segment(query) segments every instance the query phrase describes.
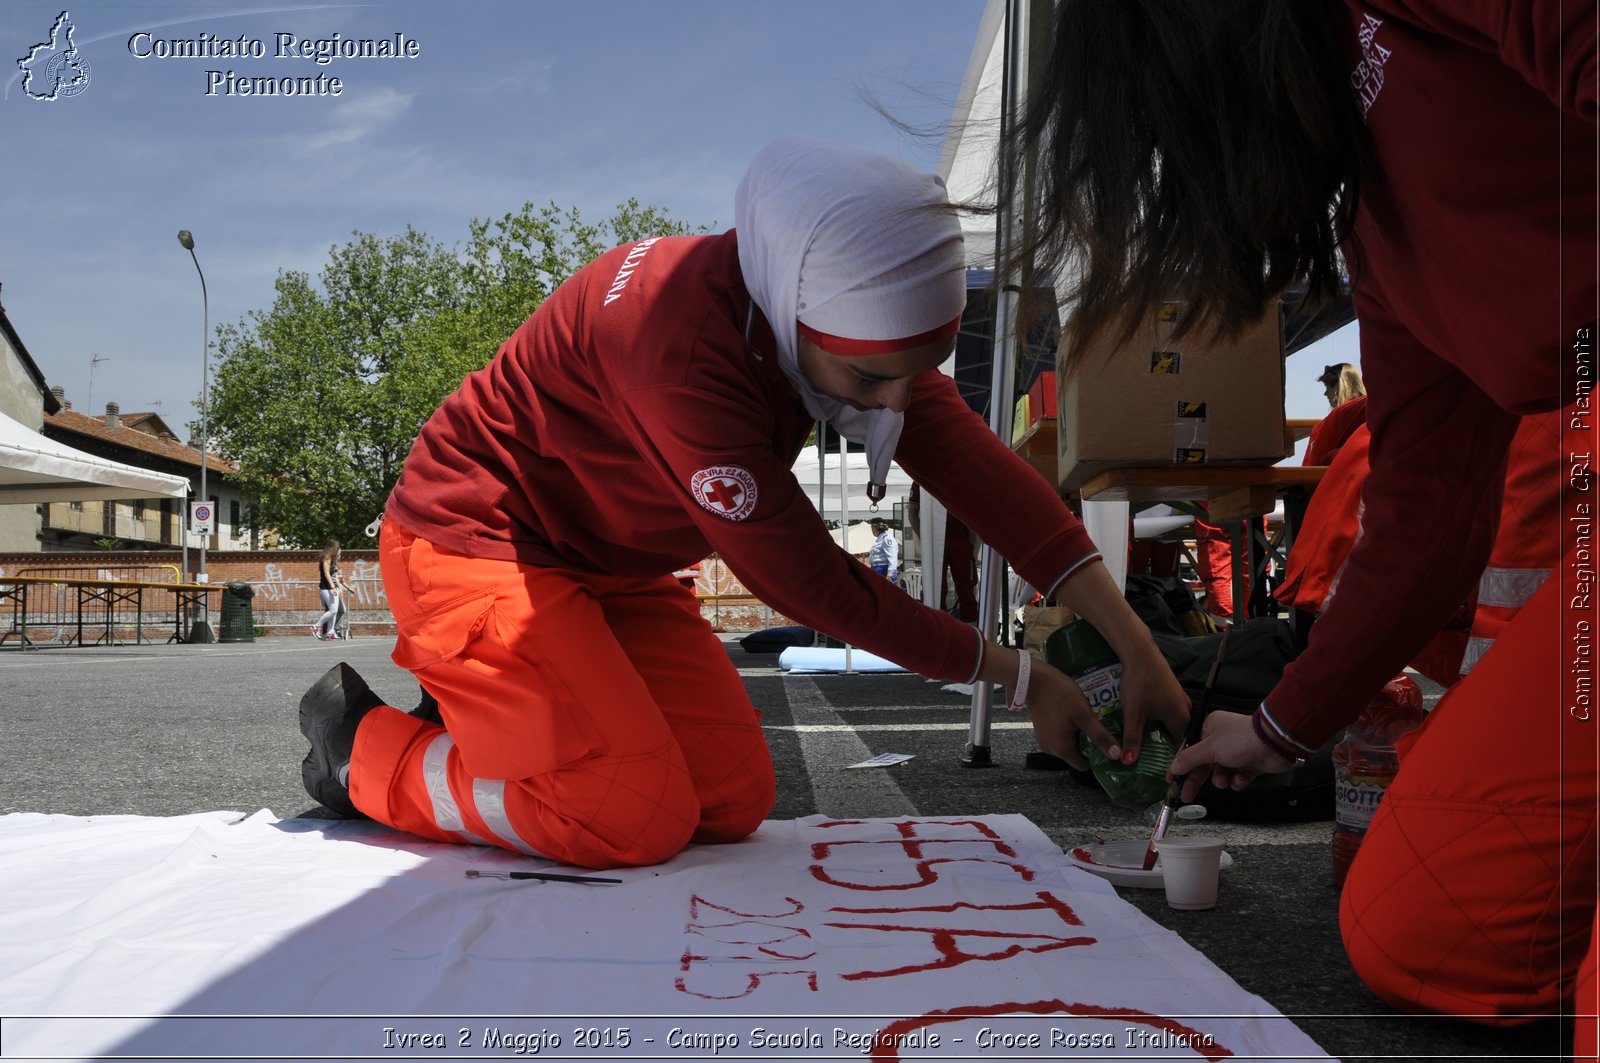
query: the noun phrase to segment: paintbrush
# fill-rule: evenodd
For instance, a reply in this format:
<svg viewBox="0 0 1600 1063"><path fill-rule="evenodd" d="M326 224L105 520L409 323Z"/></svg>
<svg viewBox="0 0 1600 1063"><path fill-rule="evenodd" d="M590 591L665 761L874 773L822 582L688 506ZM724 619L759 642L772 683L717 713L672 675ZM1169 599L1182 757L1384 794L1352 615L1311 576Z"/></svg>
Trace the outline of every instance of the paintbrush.
<svg viewBox="0 0 1600 1063"><path fill-rule="evenodd" d="M1207 714L1208 702L1225 653L1232 627L1224 631L1198 701L1194 706L1185 735L1174 758L1190 744L1200 739L1202 727ZM1157 860L1156 844L1165 837L1172 814L1179 804L1183 781L1181 776L1173 776L1157 816L1157 820L1143 860L1142 869L1146 871L1152 870Z"/></svg>
<svg viewBox="0 0 1600 1063"><path fill-rule="evenodd" d="M592 884L614 884L623 882L623 879L592 876L573 875L548 872L516 871L484 871L470 869L465 872L466 877L471 879L484 878L547 881Z"/></svg>

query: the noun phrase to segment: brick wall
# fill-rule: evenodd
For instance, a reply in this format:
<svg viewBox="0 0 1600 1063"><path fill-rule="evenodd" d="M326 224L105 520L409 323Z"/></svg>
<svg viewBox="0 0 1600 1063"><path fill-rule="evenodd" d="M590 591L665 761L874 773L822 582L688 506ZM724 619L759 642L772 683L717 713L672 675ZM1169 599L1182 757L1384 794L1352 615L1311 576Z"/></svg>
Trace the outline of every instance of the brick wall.
<svg viewBox="0 0 1600 1063"><path fill-rule="evenodd" d="M279 551L208 552L206 570L210 584L248 583L254 592L250 602L256 637L288 634L303 635L324 612L318 592L319 551ZM0 554L0 578L6 575L77 575L84 578L176 582L181 555L173 552L100 552ZM354 635L393 635L394 628L378 569L376 550L344 550L340 567L351 590L346 602ZM67 594L50 595L37 589L29 595L29 638L34 641L62 641L76 637L77 598ZM145 637L162 642L175 626L170 594L148 590L141 608L146 615ZM132 637L121 630L132 625L132 606L119 604L114 622L119 637ZM218 630L221 594L211 596L213 632ZM189 551L189 583L198 571L198 551ZM103 606L94 610L96 628L107 626ZM52 626L64 629L52 638Z"/></svg>
<svg viewBox="0 0 1600 1063"><path fill-rule="evenodd" d="M206 572L211 584L247 583L252 587L251 610L256 637L305 634L323 611L318 593L318 551L272 551L209 552ZM175 582L180 555L172 552L97 552L0 554L0 581L5 575L40 574L76 574L86 578ZM713 557L702 562L695 589L704 618L718 631L740 632L793 623L753 598L721 560ZM344 550L340 569L351 589L347 602L354 635L360 636L394 635L394 626L379 572L376 550ZM43 643L74 637L66 629L76 602L63 598L51 605L42 594L30 598L29 619L30 638ZM174 628L170 594L152 591L144 603L146 638L163 642ZM133 623L120 606L116 622L120 629ZM198 551L189 551L190 575L198 570ZM219 594L211 599L213 612L220 613ZM0 615L0 626L11 627L10 616ZM60 630L52 637L52 624ZM213 631L219 627L214 614Z"/></svg>

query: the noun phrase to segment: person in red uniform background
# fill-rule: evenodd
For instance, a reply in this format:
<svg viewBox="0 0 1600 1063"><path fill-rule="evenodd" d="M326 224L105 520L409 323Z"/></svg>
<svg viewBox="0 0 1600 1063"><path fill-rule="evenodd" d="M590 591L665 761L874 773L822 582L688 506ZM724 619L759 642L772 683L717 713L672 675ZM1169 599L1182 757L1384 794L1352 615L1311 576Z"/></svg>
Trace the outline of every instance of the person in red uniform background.
<svg viewBox="0 0 1600 1063"><path fill-rule="evenodd" d="M1347 363L1326 366L1318 379L1324 386L1324 393L1331 411L1312 428L1302 465L1330 465L1345 442L1357 428L1365 424L1366 418L1365 388L1359 369Z"/></svg>
<svg viewBox="0 0 1600 1063"><path fill-rule="evenodd" d="M1012 151L1035 175L1033 221L1018 262L1078 262L1063 342L1074 357L1098 336L1126 336L1164 298L1185 298L1182 326L1236 333L1293 280L1306 277L1313 295L1337 290L1341 242L1349 257L1368 401L1371 470L1362 487L1362 529L1307 647L1253 716L1216 713L1172 766L1192 795L1204 779L1240 788L1259 773L1283 771L1333 737L1454 613L1479 581L1495 535L1508 446L1522 416L1580 403L1565 448L1592 461L1596 272L1597 20L1594 0L1066 0L1058 6L1052 58ZM1577 1015L1577 1053L1593 1059L1596 1048L1596 721L1568 671L1564 646L1600 621L1584 573L1592 571L1592 482L1580 475L1564 496L1570 521L1562 563L1410 742L1343 889L1340 924L1353 966L1369 987L1397 1007L1509 1024L1561 1011Z"/></svg>
<svg viewBox="0 0 1600 1063"><path fill-rule="evenodd" d="M663 862L691 842L732 842L755 830L773 804L774 772L755 711L724 649L670 574L715 550L752 592L787 616L936 679L1004 683L1030 714L1041 746L1077 764L1080 728L1112 756L1134 760L1144 718L1181 732L1189 705L1147 631L1118 593L1083 527L1037 474L993 435L937 367L951 352L965 298L962 237L939 180L887 155L792 136L766 147L753 162L736 195L736 229L719 235L646 239L613 250L583 268L548 298L484 369L468 376L421 430L387 505L380 546L385 586L399 628L394 660L417 675L429 708L412 715L382 703L347 665L334 668L301 701L301 727L313 745L302 769L308 792L329 807L442 841L487 843L593 868ZM1106 732L1067 675L986 641L969 625L914 600L841 551L789 470L818 418L866 445L876 494L892 458L1007 557L1022 574L1095 622L1124 659L1127 730L1120 740Z"/></svg>

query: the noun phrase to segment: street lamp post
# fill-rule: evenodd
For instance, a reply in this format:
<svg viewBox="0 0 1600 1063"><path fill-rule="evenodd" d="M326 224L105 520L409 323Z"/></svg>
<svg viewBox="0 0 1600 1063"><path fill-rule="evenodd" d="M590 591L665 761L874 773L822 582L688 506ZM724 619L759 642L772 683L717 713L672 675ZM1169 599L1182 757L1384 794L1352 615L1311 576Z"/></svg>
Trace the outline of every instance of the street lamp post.
<svg viewBox="0 0 1600 1063"><path fill-rule="evenodd" d="M200 279L203 305L201 422L200 440L200 493L202 503L210 503L207 485L209 418L209 319L208 296L204 276L195 254L192 234L187 230L179 230L178 241L190 254ZM212 641L208 621L209 598L205 595L201 595L202 620L190 637L190 641ZM200 541L198 582L207 584L207 534L203 534ZM187 542L187 514L185 514L185 545ZM213 511L211 523L214 527L217 516Z"/></svg>

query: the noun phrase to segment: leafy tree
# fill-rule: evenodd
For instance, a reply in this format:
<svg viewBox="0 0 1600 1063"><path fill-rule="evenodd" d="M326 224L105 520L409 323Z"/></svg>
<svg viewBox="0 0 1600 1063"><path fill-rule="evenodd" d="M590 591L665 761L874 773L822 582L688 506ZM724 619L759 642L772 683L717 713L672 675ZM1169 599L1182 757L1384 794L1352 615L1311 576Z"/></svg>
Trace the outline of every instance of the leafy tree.
<svg viewBox="0 0 1600 1063"><path fill-rule="evenodd" d="M420 426L465 375L485 365L504 341L562 281L601 252L644 235L700 232L630 198L607 221L587 225L575 209L529 205L493 221L474 219L459 253L409 227L402 235L385 238L357 231L345 246L333 248L315 283L305 272L280 271L271 308L251 312L237 324L219 326L210 400L210 425L216 449L240 461L239 484L254 501L246 518L257 529L275 529L285 546L318 547L330 536L354 544L370 520L380 512Z"/></svg>

